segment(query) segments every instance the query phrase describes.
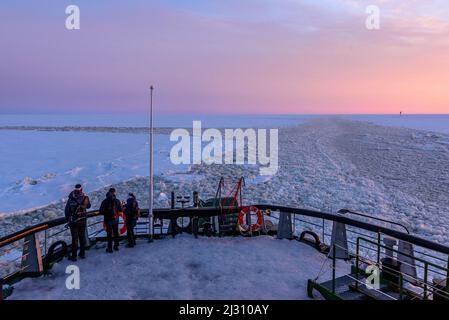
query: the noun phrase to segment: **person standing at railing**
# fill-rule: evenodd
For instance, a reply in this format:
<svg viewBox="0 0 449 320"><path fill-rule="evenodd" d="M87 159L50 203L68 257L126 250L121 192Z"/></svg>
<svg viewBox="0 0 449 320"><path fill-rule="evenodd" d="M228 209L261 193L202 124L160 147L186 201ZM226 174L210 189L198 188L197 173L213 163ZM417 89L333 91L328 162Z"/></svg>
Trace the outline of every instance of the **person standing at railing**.
<svg viewBox="0 0 449 320"><path fill-rule="evenodd" d="M139 205L135 196L133 193L129 193L129 197L127 200L125 207L124 213L126 218L127 238L128 242L127 247L131 248L135 246L136 244L135 238L134 229L137 223L137 221L140 215L140 212Z"/></svg>
<svg viewBox="0 0 449 320"><path fill-rule="evenodd" d="M78 241L79 243L79 256L81 259L85 259L86 234L87 218L87 211L91 206L90 200L88 196L84 194L81 184L77 184L74 189L69 195L65 210L65 216L69 225L72 239L71 252L69 259L72 261L77 261Z"/></svg>
<svg viewBox="0 0 449 320"><path fill-rule="evenodd" d="M106 195L106 199L103 200L100 207L100 214L104 216L104 222L107 234L107 241L108 243L106 252L111 253L113 252L112 247L112 243L114 239L114 250L117 251L119 250L119 214L123 211L121 203L116 197L116 190L113 188L111 188Z"/></svg>

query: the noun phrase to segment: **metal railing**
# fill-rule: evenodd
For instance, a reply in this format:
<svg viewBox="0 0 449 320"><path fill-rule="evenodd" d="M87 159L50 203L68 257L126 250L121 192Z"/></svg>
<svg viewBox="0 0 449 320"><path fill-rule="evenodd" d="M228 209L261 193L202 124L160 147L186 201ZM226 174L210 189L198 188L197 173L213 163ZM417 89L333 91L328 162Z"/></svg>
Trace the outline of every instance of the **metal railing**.
<svg viewBox="0 0 449 320"><path fill-rule="evenodd" d="M340 209L338 212L338 213L343 214L350 214L366 218L382 222L397 226L402 227L400 228L404 229L409 235L410 233L408 229L405 225L389 220L381 218L374 216L372 216L365 214L357 212L347 209Z"/></svg>

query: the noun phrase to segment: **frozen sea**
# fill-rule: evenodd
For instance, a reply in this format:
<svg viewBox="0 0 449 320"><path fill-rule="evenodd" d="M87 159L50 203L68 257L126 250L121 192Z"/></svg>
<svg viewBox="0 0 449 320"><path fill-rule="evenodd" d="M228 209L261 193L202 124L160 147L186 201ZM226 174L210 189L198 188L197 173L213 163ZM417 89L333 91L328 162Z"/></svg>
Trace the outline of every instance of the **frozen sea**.
<svg viewBox="0 0 449 320"><path fill-rule="evenodd" d="M53 201L59 200L67 195L76 183L82 183L86 190L93 190L134 177L148 175L148 165L149 161L147 135L80 132L45 132L23 131L1 131L0 150L3 155L0 161L0 200L1 205L0 212L13 212L45 205ZM168 160L169 154L169 140L163 135L156 135L155 140L155 172L159 174L171 170L182 170L178 165L176 169Z"/></svg>
<svg viewBox="0 0 449 320"><path fill-rule="evenodd" d="M82 183L89 192L105 186L136 177L148 175L148 149L147 136L143 134L95 132L53 132L10 130L0 130L0 149L0 204L0 214L16 212L39 207L64 198L76 183ZM223 115L218 116L206 115L156 115L155 125L159 127L191 127L193 120L202 120L202 127L229 128L277 128L282 126L295 125L320 116L314 115ZM68 126L145 127L148 123L147 116L134 114L120 115L0 115L0 127L9 126L51 126L55 127ZM349 115L350 119L364 121L386 126L396 126L445 133L449 133L449 115ZM175 171L186 170L181 166L174 166L169 159L169 152L174 142L170 142L167 135L157 135L155 141L156 154L155 163L155 173L161 175Z"/></svg>
<svg viewBox="0 0 449 320"><path fill-rule="evenodd" d="M147 135L131 133L36 131L12 130L1 130L0 151L3 156L0 159L0 214L18 212L43 206L66 197L76 183L82 183L87 191L91 191L109 185L140 176L148 176L149 151ZM103 115L0 115L0 127L11 126L34 126L59 127L68 126L91 127L144 127L148 125L147 115L125 115ZM315 116L289 116L281 115L259 116L237 116L164 115L156 116L155 126L176 128L191 127L193 120L202 120L202 127L231 128L253 127L257 128L285 126L298 123ZM173 172L186 170L185 166L172 164L169 157L171 147L175 142L170 141L168 135L158 134L155 138L155 174L161 175Z"/></svg>

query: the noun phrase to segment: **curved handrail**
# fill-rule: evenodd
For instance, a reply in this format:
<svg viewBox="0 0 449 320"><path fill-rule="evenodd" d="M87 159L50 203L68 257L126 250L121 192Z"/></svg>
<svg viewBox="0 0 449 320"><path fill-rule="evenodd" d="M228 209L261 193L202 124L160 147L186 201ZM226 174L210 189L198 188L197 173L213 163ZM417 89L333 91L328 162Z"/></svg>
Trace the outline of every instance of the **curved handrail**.
<svg viewBox="0 0 449 320"><path fill-rule="evenodd" d="M351 214L368 218L384 222L399 226L403 228L409 235L410 233L407 227L404 225L403 224L388 220L376 217L370 216L369 215L353 211L349 209L341 209L337 212L343 214L347 214L347 213Z"/></svg>
<svg viewBox="0 0 449 320"><path fill-rule="evenodd" d="M289 207L274 205L258 204L257 207L264 210L269 209L274 211L278 211L290 213L343 223L349 225L362 229L391 236L396 238L422 247L427 249L437 251L449 255L449 247L444 245L433 242L423 238L389 228L339 215L333 214L307 209ZM223 210L219 208L192 208L174 209L166 208L153 210L154 219L171 219L181 217L209 217L223 214ZM61 218L45 222L26 228L11 235L6 236L0 239L0 248L6 245L23 238L30 233L42 231L66 223L65 218ZM225 211L229 214L238 212L240 208L230 207ZM93 211L88 213L88 218L99 216L99 211ZM141 211L143 217L148 216L148 208Z"/></svg>
<svg viewBox="0 0 449 320"><path fill-rule="evenodd" d="M1 248L11 243L22 239L26 237L27 235L47 230L51 228L66 224L67 220L63 217L39 223L35 225L28 227L9 235L0 238L0 248ZM87 217L88 218L99 216L99 211L97 210L88 212Z"/></svg>
<svg viewBox="0 0 449 320"><path fill-rule="evenodd" d="M366 230L378 233L382 233L413 244L418 245L424 248L437 251L449 255L449 246L442 245L417 236L412 235L386 227L349 218L344 216L306 209L294 208L282 206L261 204L256 206L261 209L266 210L264 209L277 210L283 212L287 212L312 217L339 222Z"/></svg>

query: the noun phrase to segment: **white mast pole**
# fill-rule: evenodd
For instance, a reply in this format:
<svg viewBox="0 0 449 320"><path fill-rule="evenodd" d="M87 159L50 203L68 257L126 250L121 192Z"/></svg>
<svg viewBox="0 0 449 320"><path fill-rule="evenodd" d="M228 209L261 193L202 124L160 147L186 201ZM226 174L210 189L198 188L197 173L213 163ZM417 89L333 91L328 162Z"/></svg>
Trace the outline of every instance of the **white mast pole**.
<svg viewBox="0 0 449 320"><path fill-rule="evenodd" d="M150 94L149 127L149 152L150 150L149 159L149 185L150 183L149 190L149 242L153 242L153 200L154 184L154 180L153 151L154 153L153 146L153 90L154 90L153 86L150 86Z"/></svg>

